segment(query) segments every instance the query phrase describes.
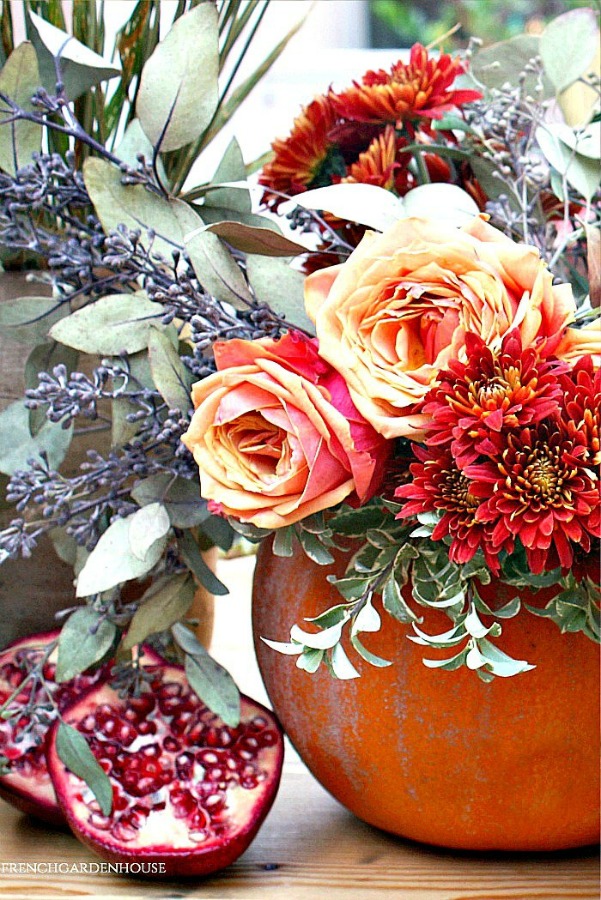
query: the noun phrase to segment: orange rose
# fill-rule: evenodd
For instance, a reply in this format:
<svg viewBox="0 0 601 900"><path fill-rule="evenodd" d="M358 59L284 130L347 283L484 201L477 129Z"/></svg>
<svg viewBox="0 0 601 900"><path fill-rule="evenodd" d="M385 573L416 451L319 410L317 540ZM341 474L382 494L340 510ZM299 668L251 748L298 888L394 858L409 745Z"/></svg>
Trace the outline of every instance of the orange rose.
<svg viewBox="0 0 601 900"><path fill-rule="evenodd" d="M267 339L254 341L236 340L216 344L214 350L219 371L192 386L195 410L190 426L182 440L193 454L200 471L201 492L215 511L269 529L283 527L314 513L332 507L346 498L362 503L374 494L383 477L383 466L391 447L356 411L342 378L317 356L316 342L292 332L278 341Z"/></svg>
<svg viewBox="0 0 601 900"><path fill-rule="evenodd" d="M353 401L364 417L385 437L410 436L416 439L428 421L418 407L440 370L453 358L465 359L465 332L478 333L490 347L499 347L504 334L518 327L524 348L536 342L545 355L556 354L574 360L581 354L601 352L600 333L593 328L584 331L568 328L577 311L569 284L552 285L552 277L535 248L513 242L478 216L461 230L438 224L433 220L414 218L401 220L382 234L368 233L344 265L317 272L307 277L305 295L307 311L315 323L320 355L334 366L347 382Z"/></svg>

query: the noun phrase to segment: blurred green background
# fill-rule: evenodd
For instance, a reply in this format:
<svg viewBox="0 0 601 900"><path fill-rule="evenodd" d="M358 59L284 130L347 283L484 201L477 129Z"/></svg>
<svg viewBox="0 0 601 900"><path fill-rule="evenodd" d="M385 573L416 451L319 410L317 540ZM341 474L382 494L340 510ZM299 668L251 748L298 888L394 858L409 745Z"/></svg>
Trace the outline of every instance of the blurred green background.
<svg viewBox="0 0 601 900"><path fill-rule="evenodd" d="M408 47L418 41L426 46L435 41L459 23L460 29L444 41L444 49L448 51L465 46L470 36L479 37L487 44L503 40L524 32L536 34L541 32L547 22L558 15L573 9L587 7L599 10L599 0L441 0L370 0L370 45L375 48Z"/></svg>

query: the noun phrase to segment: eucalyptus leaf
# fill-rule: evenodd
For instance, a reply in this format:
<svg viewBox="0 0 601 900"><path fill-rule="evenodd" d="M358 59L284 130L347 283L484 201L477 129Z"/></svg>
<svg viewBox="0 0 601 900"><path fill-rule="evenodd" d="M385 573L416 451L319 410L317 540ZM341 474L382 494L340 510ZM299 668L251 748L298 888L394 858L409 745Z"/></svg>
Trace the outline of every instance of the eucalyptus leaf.
<svg viewBox="0 0 601 900"><path fill-rule="evenodd" d="M2 301L0 305L0 326L8 339L20 343L31 345L47 339L51 327L69 312L68 304L58 305L55 298L46 296L26 296Z"/></svg>
<svg viewBox="0 0 601 900"><path fill-rule="evenodd" d="M129 529L128 536L130 549L139 560L144 560L155 542L165 537L169 531L171 524L166 509L162 503L157 502L145 506L129 517Z"/></svg>
<svg viewBox="0 0 601 900"><path fill-rule="evenodd" d="M186 627L178 623L171 628L175 640L186 654L185 669L188 682L199 698L230 727L236 727L240 720L240 697L238 689L230 674L208 654L206 650Z"/></svg>
<svg viewBox="0 0 601 900"><path fill-rule="evenodd" d="M461 227L469 222L479 215L479 208L471 196L461 188L456 185L443 183L431 183L421 185L410 190L402 199L403 213L409 217L429 217L435 208L437 221L453 227Z"/></svg>
<svg viewBox="0 0 601 900"><path fill-rule="evenodd" d="M260 255L248 255L247 260L247 276L258 300L267 304L279 315L284 317L291 327L299 328L313 336L315 331L314 325L305 312L304 303L304 276L298 271L291 268L286 258L272 258Z"/></svg>
<svg viewBox="0 0 601 900"><path fill-rule="evenodd" d="M224 595L229 593L227 588L213 573L203 557L199 548L192 535L189 531L184 531L178 540L178 546L183 559L186 564L198 580L211 594L218 595Z"/></svg>
<svg viewBox="0 0 601 900"><path fill-rule="evenodd" d="M24 42L14 49L0 72L0 91L26 111L31 112L35 109L31 103L31 98L40 84L36 54L31 43ZM32 154L41 151L42 129L40 125L30 121L18 121L0 126L0 168L12 175L20 168L30 163Z"/></svg>
<svg viewBox="0 0 601 900"><path fill-rule="evenodd" d="M196 587L190 575L184 574L164 577L159 583L153 585L141 598L137 609L129 626L123 645L124 649L130 649L145 640L149 635L161 632L169 628L185 616L193 601Z"/></svg>
<svg viewBox="0 0 601 900"><path fill-rule="evenodd" d="M218 105L218 69L219 63L217 10L213 3L203 2L178 19L146 63L142 72L135 111L150 142L162 151L177 150L198 138L209 125Z"/></svg>
<svg viewBox="0 0 601 900"><path fill-rule="evenodd" d="M60 683L68 681L101 661L111 649L117 634L116 626L91 607L84 607L72 613L64 624L59 637L55 680Z"/></svg>
<svg viewBox="0 0 601 900"><path fill-rule="evenodd" d="M117 294L104 297L83 307L55 324L49 332L52 338L66 345L88 353L102 355L118 355L123 351L134 354L147 346L151 332L154 333L153 325L160 327L161 319L164 313L163 307L159 304L149 301L143 291L133 294Z"/></svg>
<svg viewBox="0 0 601 900"><path fill-rule="evenodd" d="M180 200L167 198L150 192L142 185L125 185L121 182L122 174L118 168L106 160L90 157L84 163L83 172L85 185L105 233L116 230L123 223L129 230L142 230L144 246L148 246L147 230L152 229L156 236L153 245L153 251L160 253L169 259L173 251L183 247L185 235L205 225L191 206Z"/></svg>
<svg viewBox="0 0 601 900"><path fill-rule="evenodd" d="M154 475L137 483L132 491L132 496L141 507L151 503L159 502L164 505L172 525L176 527L187 529L202 524L210 516L206 502L200 497L198 481L189 480L166 473Z"/></svg>
<svg viewBox="0 0 601 900"><path fill-rule="evenodd" d="M56 27L29 9L30 36L37 55L40 82L50 93L54 95L57 79L55 60L59 60L61 81L70 100L75 100L93 86L103 81L120 75L120 70L69 34Z"/></svg>
<svg viewBox="0 0 601 900"><path fill-rule="evenodd" d="M69 373L73 372L77 364L78 353L73 349L53 341L40 344L33 349L26 360L24 372L25 389L37 388L39 381L39 372L52 372L57 365L63 364ZM46 414L47 406L42 406L29 410L29 425L31 436L36 437L47 421Z"/></svg>
<svg viewBox="0 0 601 900"><path fill-rule="evenodd" d="M100 806L102 813L106 816L110 815L113 801L112 786L110 780L95 758L84 735L74 728L64 722L59 723L56 735L56 752L68 770L83 780L88 786L94 795Z"/></svg>
<svg viewBox="0 0 601 900"><path fill-rule="evenodd" d="M356 634L350 636L352 645L362 658L372 665L379 668L387 667L392 664L392 662L374 654L364 646Z"/></svg>
<svg viewBox="0 0 601 900"><path fill-rule="evenodd" d="M599 32L596 13L589 8L571 10L556 17L547 25L540 38L540 52L545 72L558 92L563 91L587 71L598 50L599 44Z"/></svg>
<svg viewBox="0 0 601 900"><path fill-rule="evenodd" d="M27 469L29 458L39 459L42 453L46 454L50 467L56 469L64 459L71 441L73 430L71 425L65 429L59 424L46 420L34 437L30 430L30 413L22 401L15 401L0 413L0 472L11 476L19 469Z"/></svg>
<svg viewBox="0 0 601 900"><path fill-rule="evenodd" d="M521 74L530 61L537 57L540 52L540 36L521 34L502 42L496 43L483 48L474 54L470 62L470 72L479 84L489 88L500 88L507 83L517 86ZM538 80L538 75L532 73L526 76L525 85L525 90L531 92L535 90ZM543 80L543 98L553 97L554 90L550 78L546 77Z"/></svg>
<svg viewBox="0 0 601 900"><path fill-rule="evenodd" d="M541 149L548 162L587 200L591 200L599 188L600 174L598 161L587 156L580 155L567 145L555 131L554 126L550 124L541 126L536 131L536 138Z"/></svg>
<svg viewBox="0 0 601 900"><path fill-rule="evenodd" d="M53 528L49 533L49 536L57 556L64 562L73 567L76 561L78 545L73 537L67 533L66 529L62 527Z"/></svg>
<svg viewBox="0 0 601 900"><path fill-rule="evenodd" d="M131 518L135 513L128 517L116 519L101 536L97 544L88 557L77 579L76 596L81 597L89 596L109 589L123 582L142 577L148 573L159 561L166 543L166 537L156 540L152 545L143 559L138 558L129 547L129 530Z"/></svg>
<svg viewBox="0 0 601 900"><path fill-rule="evenodd" d="M220 221L206 226L206 230L216 234L237 249L245 253L277 257L288 257L306 252L306 247L293 241L268 226L259 227L235 221Z"/></svg>
<svg viewBox="0 0 601 900"><path fill-rule="evenodd" d="M155 386L170 409L177 409L185 413L192 405L190 390L192 378L188 369L184 366L178 353L167 335L152 327L148 339L148 348L151 370Z"/></svg>
<svg viewBox="0 0 601 900"><path fill-rule="evenodd" d="M228 302L237 309L246 309L252 302L252 296L240 267L229 250L217 235L204 230L190 233L184 243L199 282L210 294L220 300Z"/></svg>
<svg viewBox="0 0 601 900"><path fill-rule="evenodd" d="M122 447L134 438L138 432L140 426L140 422L131 422L127 417L139 411L139 407L126 398L122 397L115 397L111 403L111 447L114 448Z"/></svg>
<svg viewBox="0 0 601 900"><path fill-rule="evenodd" d="M239 143L234 136L230 142L220 163L211 181L212 184L246 181L246 171L243 156ZM248 188L242 189L224 187L207 192L205 199L205 206L214 207L227 207L241 213L250 213L252 209L252 202Z"/></svg>
<svg viewBox="0 0 601 900"><path fill-rule="evenodd" d="M154 155L154 148L142 128L139 119L134 118L128 125L122 138L115 152L117 157L135 169L139 164L138 156L143 155L147 163L151 163ZM163 186L169 185L162 158L158 157L156 161L158 176Z"/></svg>

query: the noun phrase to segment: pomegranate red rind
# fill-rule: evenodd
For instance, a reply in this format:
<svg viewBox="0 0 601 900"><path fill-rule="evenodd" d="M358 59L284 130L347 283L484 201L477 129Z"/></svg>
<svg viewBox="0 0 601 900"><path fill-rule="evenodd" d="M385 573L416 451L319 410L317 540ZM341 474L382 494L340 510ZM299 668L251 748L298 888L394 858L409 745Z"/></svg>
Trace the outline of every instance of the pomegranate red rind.
<svg viewBox="0 0 601 900"><path fill-rule="evenodd" d="M0 776L0 797L24 812L56 825L65 824L47 769L45 755L45 741L50 726L56 718L56 712L51 704L45 713L46 723L38 722L28 731L28 717L18 716L0 720L0 755L9 761L10 773ZM59 630L19 639L0 652L0 707L22 683L23 689L9 706L8 711L20 709L31 700L40 704L48 699L44 690L33 682L25 680L32 664L42 659L47 650L60 634ZM55 684L54 678L56 650L44 665L43 671L47 684L51 685L53 701L61 712L107 674L105 667L89 675L80 675L65 684Z"/></svg>
<svg viewBox="0 0 601 900"><path fill-rule="evenodd" d="M282 730L271 712L244 696L241 701L241 723L235 728L229 727L205 707L188 686L182 667L167 665L157 669L149 689L136 699L122 699L107 684L99 686L67 711L63 719L85 735L96 758L110 778L113 788L113 812L105 818L86 783L65 768L56 751L56 725L51 735L47 752L48 765L61 807L76 837L109 862L134 863L163 864L161 871L172 876L206 875L225 867L239 857L253 839L274 800L280 780L283 757Z"/></svg>

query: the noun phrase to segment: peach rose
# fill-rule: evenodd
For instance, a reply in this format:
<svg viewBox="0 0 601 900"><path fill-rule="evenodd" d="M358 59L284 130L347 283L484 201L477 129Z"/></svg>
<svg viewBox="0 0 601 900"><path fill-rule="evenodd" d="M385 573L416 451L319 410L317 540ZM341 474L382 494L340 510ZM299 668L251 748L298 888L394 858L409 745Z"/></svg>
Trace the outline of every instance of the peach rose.
<svg viewBox="0 0 601 900"><path fill-rule="evenodd" d="M356 411L342 378L317 355L316 343L293 331L278 341L267 339L254 341L234 340L214 345L218 371L192 386L195 410L189 428L182 440L194 456L200 472L201 494L217 512L269 529L289 525L313 513L329 508L346 498L359 503L370 498L381 482L384 464L391 447Z"/></svg>
<svg viewBox="0 0 601 900"><path fill-rule="evenodd" d="M515 243L478 216L461 230L438 224L433 220L410 218L398 221L383 234L368 233L343 265L316 272L306 279L305 300L308 313L315 323L320 355L336 368L348 385L353 401L363 416L385 437L409 436L419 438L428 418L419 413L419 405L438 373L453 358L465 359L465 332L479 334L489 346L498 347L504 334L518 327L524 347L537 343L545 355L557 354L573 360L584 353L601 353L599 329L569 329L577 311L569 284L555 285L536 248Z"/></svg>

